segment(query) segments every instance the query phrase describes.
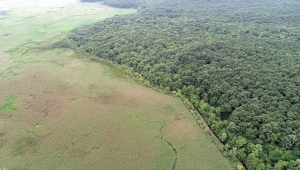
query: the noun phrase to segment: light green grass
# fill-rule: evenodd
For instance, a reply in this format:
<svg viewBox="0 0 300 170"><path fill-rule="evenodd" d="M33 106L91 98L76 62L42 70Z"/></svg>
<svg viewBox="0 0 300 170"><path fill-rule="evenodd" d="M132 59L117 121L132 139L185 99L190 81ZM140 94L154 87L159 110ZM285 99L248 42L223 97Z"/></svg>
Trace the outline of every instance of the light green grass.
<svg viewBox="0 0 300 170"><path fill-rule="evenodd" d="M16 105L17 96L13 95L5 99L5 104L0 107L0 110L5 111L12 111L17 110Z"/></svg>
<svg viewBox="0 0 300 170"><path fill-rule="evenodd" d="M96 22L103 19L116 15L129 14L135 12L135 10L129 10L112 8L101 5L90 4L88 3L83 4L75 3L65 6L62 10L61 7L37 8L31 7L23 8L10 12L2 21L1 19L0 39L4 41L0 41L0 48L6 51L11 50L18 46L20 46L25 43L34 43L45 42L46 39L51 42L56 41L62 38L68 32L75 28L75 27Z"/></svg>

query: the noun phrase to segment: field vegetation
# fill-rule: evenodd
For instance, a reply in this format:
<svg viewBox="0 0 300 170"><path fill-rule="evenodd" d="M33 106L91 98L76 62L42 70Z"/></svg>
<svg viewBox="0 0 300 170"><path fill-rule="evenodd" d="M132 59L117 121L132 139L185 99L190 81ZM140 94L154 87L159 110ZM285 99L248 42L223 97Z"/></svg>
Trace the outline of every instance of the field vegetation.
<svg viewBox="0 0 300 170"><path fill-rule="evenodd" d="M54 47L67 47L73 49L82 54L104 58L112 61L129 72L138 80L150 86L175 94L187 104L191 103L201 114L214 132L225 145L222 149L225 156L236 157L249 169L283 169L298 170L300 166L300 97L300 72L299 47L300 34L299 30L300 22L299 1L290 0L284 1L268 0L264 1L252 0L247 1L215 0L210 1L200 0L169 0L137 1L105 0L101 2L112 6L137 8L138 13L132 15L115 17L92 25L82 27L75 30L65 39L59 43L54 44Z"/></svg>
<svg viewBox="0 0 300 170"><path fill-rule="evenodd" d="M70 30L80 25L93 23L115 15L130 14L137 11L133 9L118 9L105 6L100 4L78 3L74 1L52 1L36 2L18 0L18 6L6 1L0 1L1 7L5 5L5 12L0 12L0 151L0 168L6 168L10 170L16 170L91 169L191 169L220 170L233 169L229 161L222 156L217 147L198 125L194 117L181 101L169 95L159 93L137 83L121 70L106 64L92 61L88 55L79 54L72 50L64 48L54 49L49 45L65 37Z"/></svg>

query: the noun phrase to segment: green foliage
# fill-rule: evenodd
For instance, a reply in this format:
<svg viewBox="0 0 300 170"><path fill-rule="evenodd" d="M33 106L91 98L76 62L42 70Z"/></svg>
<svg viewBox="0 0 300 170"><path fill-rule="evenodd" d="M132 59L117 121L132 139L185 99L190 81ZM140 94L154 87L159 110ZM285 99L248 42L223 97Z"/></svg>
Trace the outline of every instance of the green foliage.
<svg viewBox="0 0 300 170"><path fill-rule="evenodd" d="M237 170L243 170L245 168L243 166L239 164L238 166L237 164Z"/></svg>
<svg viewBox="0 0 300 170"><path fill-rule="evenodd" d="M227 136L226 132L225 132L221 133L221 135L219 137L219 139L223 142L225 142L227 138Z"/></svg>
<svg viewBox="0 0 300 170"><path fill-rule="evenodd" d="M261 1L221 1L217 0L209 1L175 0L155 1L137 1L142 8L137 14L109 19L89 26L85 26L74 30L66 39L55 45L71 48L79 52L107 59L131 68L134 75L153 86L168 91L175 91L177 96L183 100L187 98L199 111L222 141L229 145L231 150L237 148L237 157L249 167L258 167L255 169L295 168L294 162L300 155L300 117L299 113L300 107L299 92L300 78L299 74L300 64L299 55L300 41L300 14L298 1L292 1L282 2L273 0ZM269 154L273 155L273 148L279 150L284 155L268 157ZM119 4L132 2L127 0L122 2L115 0Z"/></svg>
<svg viewBox="0 0 300 170"><path fill-rule="evenodd" d="M290 162L280 160L277 164L276 162L275 169L276 170L282 170L286 168L289 163Z"/></svg>

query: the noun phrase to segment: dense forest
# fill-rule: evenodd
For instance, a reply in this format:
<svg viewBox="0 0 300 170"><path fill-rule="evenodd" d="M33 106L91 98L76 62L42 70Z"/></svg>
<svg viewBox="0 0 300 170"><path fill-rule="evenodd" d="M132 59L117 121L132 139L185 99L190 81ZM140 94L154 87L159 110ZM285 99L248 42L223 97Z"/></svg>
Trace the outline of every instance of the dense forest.
<svg viewBox="0 0 300 170"><path fill-rule="evenodd" d="M81 53L110 60L128 70L138 79L146 84L175 94L183 100L188 100L201 114L218 137L226 145L222 149L224 156L235 156L245 164L248 169L267 170L283 170L287 169L296 170L300 169L300 43L300 2L295 0L278 1L274 0L261 1L257 0L224 0L155 0L149 1L141 0L137 1L129 0L106 0L101 2L115 7L132 8L138 8L138 13L131 15L114 17L98 23L73 30L64 40L53 45L55 46L71 48Z"/></svg>

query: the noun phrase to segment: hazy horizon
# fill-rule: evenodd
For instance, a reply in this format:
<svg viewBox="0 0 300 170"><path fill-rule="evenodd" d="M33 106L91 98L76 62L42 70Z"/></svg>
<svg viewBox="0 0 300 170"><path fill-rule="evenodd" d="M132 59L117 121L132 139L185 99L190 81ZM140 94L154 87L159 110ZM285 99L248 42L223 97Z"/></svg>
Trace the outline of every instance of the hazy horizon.
<svg viewBox="0 0 300 170"><path fill-rule="evenodd" d="M81 2L78 0L62 0L64 1L58 0L49 1L45 0L0 0L0 11L8 11L12 10L16 8L25 7L35 8L48 7L57 7L72 3Z"/></svg>

